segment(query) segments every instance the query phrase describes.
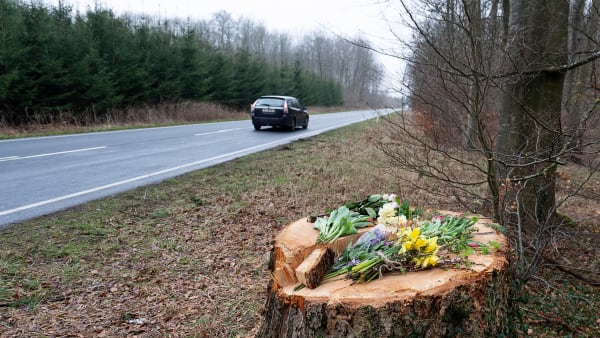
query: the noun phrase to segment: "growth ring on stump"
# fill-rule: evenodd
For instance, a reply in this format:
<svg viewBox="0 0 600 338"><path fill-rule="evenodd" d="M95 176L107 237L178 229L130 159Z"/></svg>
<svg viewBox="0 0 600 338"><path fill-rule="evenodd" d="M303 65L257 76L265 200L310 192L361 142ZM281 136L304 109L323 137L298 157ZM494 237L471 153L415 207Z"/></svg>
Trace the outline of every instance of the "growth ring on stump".
<svg viewBox="0 0 600 338"><path fill-rule="evenodd" d="M275 238L270 265L273 276L269 283L264 318L257 337L494 337L505 330L507 315L509 284L507 249L508 245L505 237L490 227L492 220L481 218L475 225L474 241L485 243L492 241L500 244L500 249L487 254L476 253L467 257L471 265L468 269L448 269L436 268L402 274L398 272L384 274L382 278L366 283L356 283L341 276L324 282L315 288L304 288L294 291L299 284L296 269L308 258L312 260L317 256L329 257L323 249L328 247L337 257L350 242L354 242L369 229L361 228L358 234L344 237L329 245L316 245L317 232L308 220L302 219L288 225Z"/></svg>

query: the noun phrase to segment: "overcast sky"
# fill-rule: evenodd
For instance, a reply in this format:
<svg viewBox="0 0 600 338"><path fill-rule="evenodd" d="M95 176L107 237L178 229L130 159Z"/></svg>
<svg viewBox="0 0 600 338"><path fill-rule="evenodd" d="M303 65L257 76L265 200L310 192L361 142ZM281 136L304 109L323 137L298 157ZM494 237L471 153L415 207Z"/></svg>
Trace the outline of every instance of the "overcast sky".
<svg viewBox="0 0 600 338"><path fill-rule="evenodd" d="M396 1L376 0L125 0L62 0L73 5L74 9L84 13L88 8L93 9L96 3L106 9L111 9L118 15L126 13L145 14L167 18L209 19L217 12L223 10L231 14L234 19L245 17L263 25L271 32L277 31L296 36L301 36L319 30L330 31L337 34L349 37L355 37L359 35L370 40L376 46L385 47L393 38L386 20L392 21L396 19L395 10L391 7ZM400 68L397 60L380 56L379 58L389 72L397 72ZM45 2L54 5L58 4L59 0L45 0Z"/></svg>
<svg viewBox="0 0 600 338"><path fill-rule="evenodd" d="M279 30L291 33L307 33L323 27L336 31L352 33L382 30L378 25L381 19L381 10L386 10L390 5L390 1L374 0L126 0L63 0L83 12L88 8L93 9L96 3L105 8L112 9L118 14L129 12L134 13L143 13L165 17L194 18L207 19L220 10L225 10L237 18L243 16L264 24L269 30ZM47 0L46 2L56 5L59 0Z"/></svg>

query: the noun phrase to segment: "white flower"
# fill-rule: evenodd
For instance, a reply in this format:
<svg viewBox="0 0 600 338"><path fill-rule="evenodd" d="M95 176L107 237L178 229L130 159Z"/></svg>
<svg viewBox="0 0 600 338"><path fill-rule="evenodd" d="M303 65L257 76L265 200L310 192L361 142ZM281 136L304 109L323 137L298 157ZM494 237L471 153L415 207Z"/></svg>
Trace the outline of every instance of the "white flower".
<svg viewBox="0 0 600 338"><path fill-rule="evenodd" d="M395 202L397 195L395 194L383 194L382 198L385 200L386 200L390 201Z"/></svg>
<svg viewBox="0 0 600 338"><path fill-rule="evenodd" d="M408 221L406 216L404 215L400 215L398 218L398 226L401 227L405 227Z"/></svg>
<svg viewBox="0 0 600 338"><path fill-rule="evenodd" d="M391 226L397 226L400 221L398 216L396 216L396 212L397 204L394 202L384 204L378 211L379 216L377 220L379 223Z"/></svg>
<svg viewBox="0 0 600 338"><path fill-rule="evenodd" d="M395 203L386 203L380 208L378 213L380 217L385 218L394 217L396 212Z"/></svg>
<svg viewBox="0 0 600 338"><path fill-rule="evenodd" d="M397 227L399 223L399 217L395 216L394 217L382 218L381 217L377 220L381 223L388 226Z"/></svg>

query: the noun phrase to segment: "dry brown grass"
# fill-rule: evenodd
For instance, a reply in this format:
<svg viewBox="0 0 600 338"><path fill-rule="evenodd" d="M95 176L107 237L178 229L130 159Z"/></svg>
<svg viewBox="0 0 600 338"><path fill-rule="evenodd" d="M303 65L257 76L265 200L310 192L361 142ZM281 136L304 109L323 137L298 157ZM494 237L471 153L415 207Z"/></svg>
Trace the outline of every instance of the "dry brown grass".
<svg viewBox="0 0 600 338"><path fill-rule="evenodd" d="M358 126L284 146L170 180L163 183L87 204L69 211L13 226L0 234L0 309L0 336L64 335L100 336L156 335L229 337L248 334L260 320L260 311L264 303L264 293L269 277L266 265L272 239L281 227L296 219L337 207L341 202L356 199L377 191L391 191L392 186L371 164L374 160L366 139ZM144 323L135 324L135 318Z"/></svg>
<svg viewBox="0 0 600 338"><path fill-rule="evenodd" d="M229 108L213 103L191 102L181 102L177 103L169 103L152 106L131 107L124 109L116 109L104 114L97 114L97 118L82 118L77 116L72 112L62 112L52 119L45 117L39 117L35 122L17 127L0 124L0 138L45 135L61 133L86 132L163 125L168 125L242 119L249 118L248 111L235 111Z"/></svg>
<svg viewBox="0 0 600 338"><path fill-rule="evenodd" d="M77 116L72 112L62 112L51 118L45 116L33 117L34 122L16 127L0 122L0 139L7 138L53 135L63 133L77 133L159 126L246 119L250 119L249 110L237 111L219 104L202 102L187 102L167 103L151 106L131 107L123 109L117 109L98 115L94 118L88 117L83 118ZM340 107L331 107L311 106L308 111L312 114L341 111L348 108Z"/></svg>
<svg viewBox="0 0 600 338"><path fill-rule="evenodd" d="M381 134L376 123L371 122L342 129L198 171L157 184L86 204L61 213L22 223L0 231L0 337L52 336L115 337L220 337L251 336L260 323L266 287L270 277L267 265L272 240L282 227L295 220L336 207L346 202L361 199L370 194L403 191L404 196L412 196L404 180L397 180L399 174L383 169L384 158L371 144L371 140ZM598 299L586 285L569 283L580 288L578 298L565 298L579 301L578 309L588 309L586 313L563 314L567 321L586 335L596 332L587 312ZM570 335L562 325L557 327L526 312L525 322L535 336L543 336L542 328L552 334ZM424 191L419 191L414 200L418 202L431 201ZM557 284L570 277L554 272ZM596 224L585 229L597 232ZM583 318L574 323L575 314ZM531 294L540 294L539 288ZM537 311L538 306L527 310Z"/></svg>

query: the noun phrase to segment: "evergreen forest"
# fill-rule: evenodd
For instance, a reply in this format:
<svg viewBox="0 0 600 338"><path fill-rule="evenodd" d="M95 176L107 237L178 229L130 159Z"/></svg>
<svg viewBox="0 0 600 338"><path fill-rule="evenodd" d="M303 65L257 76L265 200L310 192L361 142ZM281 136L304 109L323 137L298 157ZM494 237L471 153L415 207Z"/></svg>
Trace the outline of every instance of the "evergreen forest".
<svg viewBox="0 0 600 338"><path fill-rule="evenodd" d="M320 32L301 37L268 31L263 25L244 18L234 18L226 12L213 13L207 20L158 18L140 14L126 14L118 16L110 9L97 6L82 13L63 1L54 7L37 1L0 0L0 124L15 126L35 122L52 123L66 112L79 122L99 121L113 109L187 101L216 103L232 109L246 109L258 95L279 94L296 96L306 105L331 106L346 104L355 106L378 94L382 76L382 67L368 48L359 47L367 42L351 44L341 36Z"/></svg>

